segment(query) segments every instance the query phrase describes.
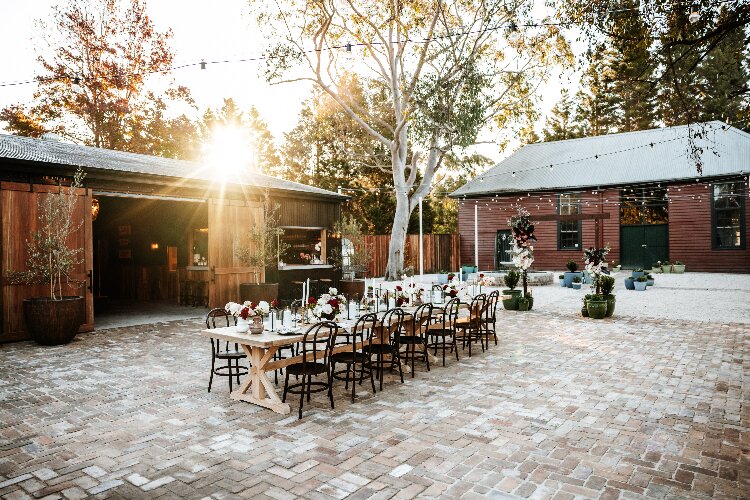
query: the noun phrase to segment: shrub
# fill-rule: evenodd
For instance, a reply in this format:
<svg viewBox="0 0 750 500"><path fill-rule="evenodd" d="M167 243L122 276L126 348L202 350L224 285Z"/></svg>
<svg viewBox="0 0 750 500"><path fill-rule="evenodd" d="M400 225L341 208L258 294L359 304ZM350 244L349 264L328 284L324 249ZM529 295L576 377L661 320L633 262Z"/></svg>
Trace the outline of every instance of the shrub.
<svg viewBox="0 0 750 500"><path fill-rule="evenodd" d="M639 276L636 281L641 282L646 282L648 279L644 276Z"/></svg>
<svg viewBox="0 0 750 500"><path fill-rule="evenodd" d="M506 286L511 290L515 289L520 279L520 273L515 270L509 270L504 277L504 281Z"/></svg>
<svg viewBox="0 0 750 500"><path fill-rule="evenodd" d="M559 279L561 280L564 280L564 275L559 275Z"/></svg>
<svg viewBox="0 0 750 500"><path fill-rule="evenodd" d="M576 272L578 268L578 266L576 262L571 260L571 261L568 262L566 266L570 273L571 272Z"/></svg>
<svg viewBox="0 0 750 500"><path fill-rule="evenodd" d="M598 278L602 295L606 296L611 295L613 289L615 285L615 279L611 276L603 275Z"/></svg>
<svg viewBox="0 0 750 500"><path fill-rule="evenodd" d="M677 265L680 266L685 264L681 261L677 260L674 263L674 265Z"/></svg>
<svg viewBox="0 0 750 500"><path fill-rule="evenodd" d="M581 283L581 278L577 276L573 278L573 283Z"/></svg>
<svg viewBox="0 0 750 500"><path fill-rule="evenodd" d="M641 268L637 268L633 271L637 273L645 271Z"/></svg>
<svg viewBox="0 0 750 500"><path fill-rule="evenodd" d="M594 301L602 301L607 299L604 296L596 294L592 294L589 299L589 300Z"/></svg>

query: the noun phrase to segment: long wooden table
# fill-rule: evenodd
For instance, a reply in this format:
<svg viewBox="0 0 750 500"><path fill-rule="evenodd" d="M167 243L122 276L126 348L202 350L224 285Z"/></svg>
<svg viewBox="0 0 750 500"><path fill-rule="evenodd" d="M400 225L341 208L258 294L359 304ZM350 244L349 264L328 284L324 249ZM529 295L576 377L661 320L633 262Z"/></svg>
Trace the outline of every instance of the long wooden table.
<svg viewBox="0 0 750 500"><path fill-rule="evenodd" d="M240 345L250 361L247 379L238 388L230 394L230 398L258 405L281 414L290 414L290 405L281 400L274 384L268 376L267 373L302 361L303 355L273 360L274 356L280 348L302 342L305 331L312 325L299 325L299 332L292 335L265 330L262 334L238 333L233 326L202 330L200 336L217 339ZM348 331L355 326L356 320L347 320L338 322L341 329ZM390 330L377 323L380 334L380 341L387 341ZM351 343L334 347L330 353L352 351ZM412 316L412 308L404 308L407 315ZM325 353L319 350L317 357L323 357ZM308 361L313 361L312 353L308 353ZM357 343L358 350L363 347L362 343ZM431 360L435 360L434 356L427 352ZM440 308L436 307L438 313Z"/></svg>

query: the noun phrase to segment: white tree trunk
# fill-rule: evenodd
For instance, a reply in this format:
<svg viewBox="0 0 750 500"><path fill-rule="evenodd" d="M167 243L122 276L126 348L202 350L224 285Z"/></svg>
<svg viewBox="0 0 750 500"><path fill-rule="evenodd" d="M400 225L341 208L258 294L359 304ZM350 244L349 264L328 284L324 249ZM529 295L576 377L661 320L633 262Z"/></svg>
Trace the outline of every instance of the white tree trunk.
<svg viewBox="0 0 750 500"><path fill-rule="evenodd" d="M411 212L409 199L407 193L396 193L396 209L391 234L388 262L385 275L385 279L389 281L397 280L401 279L404 267L405 240L410 216Z"/></svg>

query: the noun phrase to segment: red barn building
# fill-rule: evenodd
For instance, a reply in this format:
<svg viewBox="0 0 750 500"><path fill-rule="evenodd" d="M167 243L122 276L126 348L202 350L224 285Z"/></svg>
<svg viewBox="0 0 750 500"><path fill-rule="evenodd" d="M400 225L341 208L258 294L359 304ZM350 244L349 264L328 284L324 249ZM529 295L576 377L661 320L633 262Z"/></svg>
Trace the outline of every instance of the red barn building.
<svg viewBox="0 0 750 500"><path fill-rule="evenodd" d="M610 260L621 263L624 268L649 267L656 261L683 261L689 271L750 273L750 250L747 245L748 223L746 212L750 166L750 134L715 120L707 123L527 145L450 195L459 200L458 222L461 239L461 262L478 264L480 270L500 269L509 260L508 219L520 204L537 218L534 268L560 271L570 259L582 263L582 250L599 242L611 246Z"/></svg>

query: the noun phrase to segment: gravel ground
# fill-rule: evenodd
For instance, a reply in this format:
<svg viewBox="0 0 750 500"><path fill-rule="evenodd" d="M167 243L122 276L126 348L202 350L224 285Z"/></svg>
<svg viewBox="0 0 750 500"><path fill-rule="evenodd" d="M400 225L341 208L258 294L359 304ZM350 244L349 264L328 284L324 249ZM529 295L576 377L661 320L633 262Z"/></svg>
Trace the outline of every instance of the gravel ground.
<svg viewBox="0 0 750 500"><path fill-rule="evenodd" d="M737 323L750 324L750 275L711 273L662 274L655 275L655 286L647 288L645 292L626 290L623 281L631 273L623 271L615 274L617 281L615 291L617 295L616 315L621 316L659 318L681 320L702 321L716 323ZM580 310L582 297L589 292L589 285L584 285L580 291L560 287L558 277L562 272L556 272L554 285L533 288L535 310L562 313L567 311L574 313Z"/></svg>

